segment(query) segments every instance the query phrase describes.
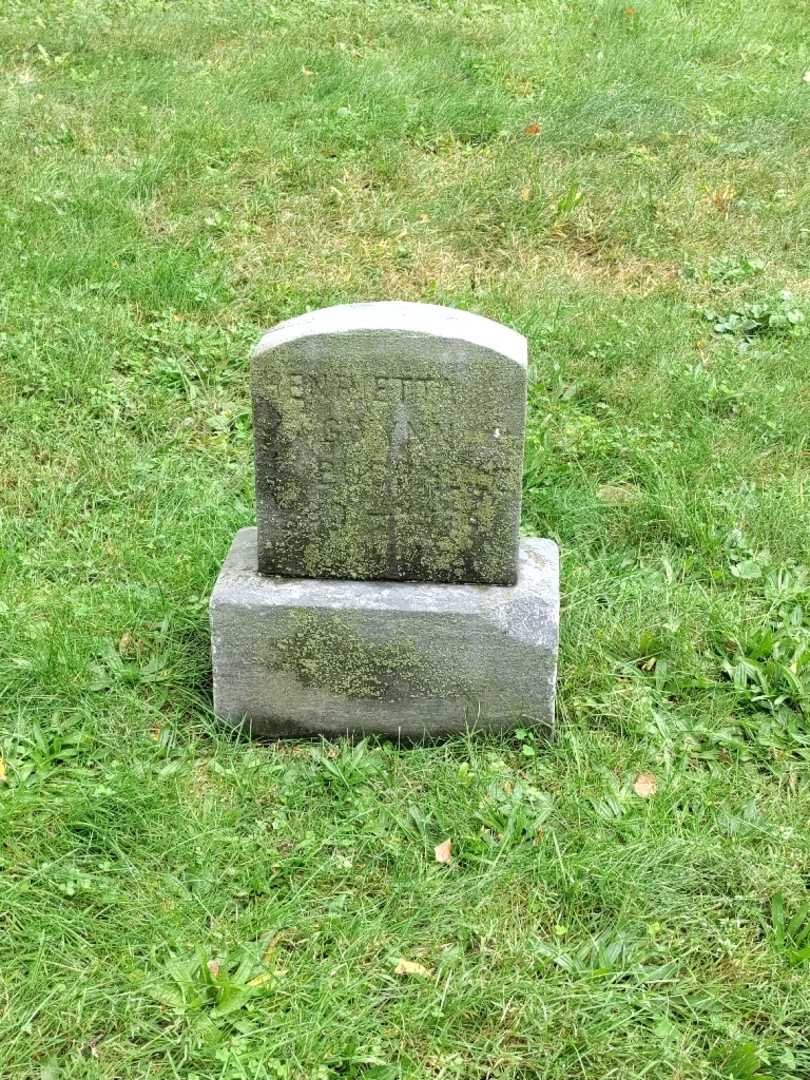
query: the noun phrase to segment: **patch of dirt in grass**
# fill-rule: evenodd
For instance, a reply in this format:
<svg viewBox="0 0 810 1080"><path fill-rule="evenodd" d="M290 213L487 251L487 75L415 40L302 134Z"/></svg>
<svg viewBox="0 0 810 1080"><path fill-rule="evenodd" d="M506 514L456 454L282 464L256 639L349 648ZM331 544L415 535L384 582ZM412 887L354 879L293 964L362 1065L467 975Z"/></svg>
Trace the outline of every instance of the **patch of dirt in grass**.
<svg viewBox="0 0 810 1080"><path fill-rule="evenodd" d="M788 275L783 278L780 287L788 290L797 298L803 301L810 301L810 276L804 275Z"/></svg>
<svg viewBox="0 0 810 1080"><path fill-rule="evenodd" d="M233 803L234 798L225 785L215 780L209 769L209 764L207 760L194 760L193 766L188 778L188 790L190 795L198 800L203 801L207 798L214 798L227 801L229 805Z"/></svg>
<svg viewBox="0 0 810 1080"><path fill-rule="evenodd" d="M142 224L147 234L151 237L158 240L164 240L177 232L178 226L177 220L172 220L170 212L160 199L152 198L141 210L141 216Z"/></svg>
<svg viewBox="0 0 810 1080"><path fill-rule="evenodd" d="M663 289L668 289L678 281L678 268L675 264L640 258L631 254L604 255L586 248L567 247L550 249L548 271L559 274L574 283L614 295L632 295L646 296Z"/></svg>
<svg viewBox="0 0 810 1080"><path fill-rule="evenodd" d="M555 224L541 217L527 229L519 220L509 221L509 207L504 205L502 221L497 210L473 202L466 191L455 206L454 190L468 182L475 163L458 151L432 156L427 172L423 153L404 161L397 186L367 169L344 169L316 191L293 194L274 217L251 221L249 228L224 239L232 254L234 277L245 285L270 274L310 293L361 293L365 296L410 299L429 298L434 290L464 293L495 288L536 289L563 282L613 295L645 296L678 283L679 266L672 262L640 257L598 235L598 225L584 213ZM475 187L486 182L486 172L496 167L488 157ZM470 215L469 223L455 211L466 204Z"/></svg>
<svg viewBox="0 0 810 1080"><path fill-rule="evenodd" d="M362 292L366 295L407 299L422 298L436 286L446 289L469 288L476 272L475 260L461 259L438 239L421 237L404 230L394 235L379 235L374 228L364 233L349 222L339 230L323 224L310 226L296 215L267 227L261 235L235 239L233 269L236 280L244 283L268 274L285 276L292 287L310 286L318 291Z"/></svg>
<svg viewBox="0 0 810 1080"><path fill-rule="evenodd" d="M10 83L22 86L28 86L32 85L38 80L35 72L29 65L19 65L8 69L4 73L5 77Z"/></svg>
<svg viewBox="0 0 810 1080"><path fill-rule="evenodd" d="M258 236L234 238L232 263L235 278L244 285L268 274L285 278L291 287L326 292L360 293L370 298L427 299L438 289L445 292L464 292L505 287L536 290L561 282L614 295L644 296L673 287L678 281L678 268L671 263L643 259L624 253L608 256L582 252L573 247L549 244L534 248L501 246L483 256L462 252L444 236L405 227L395 235L376 236L373 229L365 233L348 221L342 228L310 227L295 214L286 219L275 223Z"/></svg>

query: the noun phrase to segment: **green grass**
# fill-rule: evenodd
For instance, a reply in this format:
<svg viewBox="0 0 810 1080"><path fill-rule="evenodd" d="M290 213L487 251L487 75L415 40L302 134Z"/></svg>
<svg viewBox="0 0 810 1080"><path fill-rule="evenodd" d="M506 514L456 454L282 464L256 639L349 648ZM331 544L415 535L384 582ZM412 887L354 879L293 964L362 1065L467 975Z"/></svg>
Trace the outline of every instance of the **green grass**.
<svg viewBox="0 0 810 1080"><path fill-rule="evenodd" d="M810 23L802 0L482 3L462 0L176 0L5 0L0 15L0 510L2 514L0 876L0 1076L41 1080L153 1078L522 1080L619 1077L803 1080L810 1074L810 580L810 337L800 315L810 315ZM504 321L528 335L533 360L524 527L561 543L564 598L558 741L464 739L436 748L236 744L211 719L206 598L235 529L254 520L247 354L262 328L315 305L392 296L461 306ZM658 791L644 800L632 788L639 771L655 773ZM432 848L451 836L453 865L436 865ZM430 976L394 974L401 957L424 966Z"/></svg>

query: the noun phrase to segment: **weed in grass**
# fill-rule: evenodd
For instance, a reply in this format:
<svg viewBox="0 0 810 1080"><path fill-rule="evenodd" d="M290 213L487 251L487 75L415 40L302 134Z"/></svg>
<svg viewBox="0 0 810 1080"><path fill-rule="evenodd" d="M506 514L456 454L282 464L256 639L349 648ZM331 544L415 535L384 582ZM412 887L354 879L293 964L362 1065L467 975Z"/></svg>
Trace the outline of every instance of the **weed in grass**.
<svg viewBox="0 0 810 1080"><path fill-rule="evenodd" d="M758 333L788 333L804 321L804 313L796 304L793 294L785 289L777 299L773 299L740 305L733 309L722 314L712 310L705 310L704 315L713 325L714 332L718 334L740 334L749 338Z"/></svg>
<svg viewBox="0 0 810 1080"><path fill-rule="evenodd" d="M806 963L810 958L810 905L806 902L800 905L797 910L788 916L785 910L785 895L780 891L774 895L771 901L770 919L768 928L770 941L775 949L786 954L789 964L796 965Z"/></svg>

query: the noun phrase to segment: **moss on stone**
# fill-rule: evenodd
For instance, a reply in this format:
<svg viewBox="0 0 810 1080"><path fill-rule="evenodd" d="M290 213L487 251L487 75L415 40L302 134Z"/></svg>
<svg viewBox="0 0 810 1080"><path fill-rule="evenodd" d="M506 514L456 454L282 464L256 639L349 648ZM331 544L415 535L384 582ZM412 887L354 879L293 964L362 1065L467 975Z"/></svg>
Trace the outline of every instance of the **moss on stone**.
<svg viewBox="0 0 810 1080"><path fill-rule="evenodd" d="M358 636L346 619L338 615L306 612L296 616L291 632L277 644L280 669L293 675L304 685L348 697L396 700L405 697L452 697L472 693L473 689L459 673L446 670L440 657L430 656L411 637L378 644Z"/></svg>
<svg viewBox="0 0 810 1080"><path fill-rule="evenodd" d="M520 501L525 370L495 354L450 342L420 341L418 346L395 337L380 341L375 335L355 334L280 347L254 364L253 387L256 410L256 452L260 571L291 576L514 583Z"/></svg>

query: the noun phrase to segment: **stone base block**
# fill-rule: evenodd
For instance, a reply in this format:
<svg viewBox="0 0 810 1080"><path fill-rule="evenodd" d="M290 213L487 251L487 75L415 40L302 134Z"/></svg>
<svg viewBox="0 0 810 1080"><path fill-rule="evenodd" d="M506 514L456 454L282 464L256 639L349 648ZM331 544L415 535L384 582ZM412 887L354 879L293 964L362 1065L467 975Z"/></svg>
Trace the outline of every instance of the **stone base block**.
<svg viewBox="0 0 810 1080"><path fill-rule="evenodd" d="M470 730L496 730L535 725L553 731L559 620L559 575L557 546L547 539L525 539L520 544L518 583L514 586L374 581L354 581L265 577L257 572L256 528L239 531L216 583L210 603L215 714L258 738L375 733L412 743Z"/></svg>

